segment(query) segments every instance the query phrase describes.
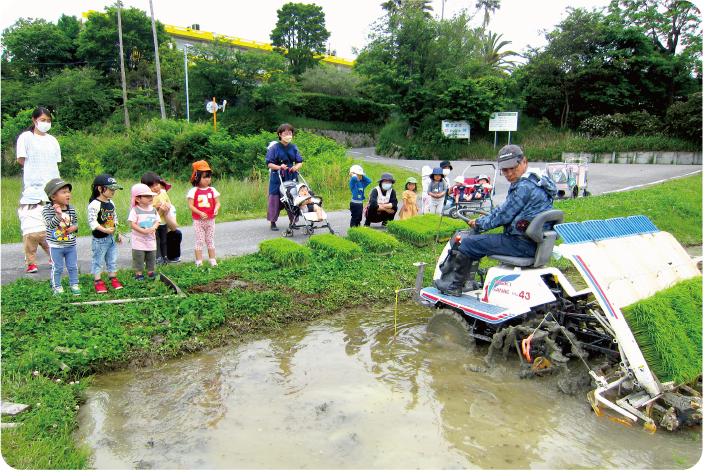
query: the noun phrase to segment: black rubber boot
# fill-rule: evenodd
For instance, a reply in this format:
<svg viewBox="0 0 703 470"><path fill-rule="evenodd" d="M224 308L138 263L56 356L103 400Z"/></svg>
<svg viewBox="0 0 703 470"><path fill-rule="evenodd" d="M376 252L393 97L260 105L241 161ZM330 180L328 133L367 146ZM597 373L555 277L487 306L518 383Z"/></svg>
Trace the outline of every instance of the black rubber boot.
<svg viewBox="0 0 703 470"><path fill-rule="evenodd" d="M435 281L433 286L438 289L441 293L452 296L461 297L463 292L463 287L471 274L475 274L478 267L478 262L468 257L459 251L456 256L451 259L446 260L444 264L440 269L443 273L440 279Z"/></svg>

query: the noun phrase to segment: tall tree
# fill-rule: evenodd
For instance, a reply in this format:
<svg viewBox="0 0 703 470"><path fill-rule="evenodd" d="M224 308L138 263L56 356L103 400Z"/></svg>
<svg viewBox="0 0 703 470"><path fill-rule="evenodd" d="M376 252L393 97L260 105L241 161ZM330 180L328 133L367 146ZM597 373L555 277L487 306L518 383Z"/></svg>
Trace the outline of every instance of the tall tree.
<svg viewBox="0 0 703 470"><path fill-rule="evenodd" d="M697 68L696 72L701 75L700 63L701 45L701 12L694 3L686 0L641 0L634 2L630 0L612 0L609 7L612 17L626 25L635 27L651 38L653 43L658 50L672 57L678 53L682 56L683 62L688 63L690 68ZM676 71L671 74L667 82L668 88L668 106L672 105L674 101L677 75L683 72L682 67L687 67L681 62L676 62ZM682 51L677 51L680 45L684 46Z"/></svg>
<svg viewBox="0 0 703 470"><path fill-rule="evenodd" d="M119 68L119 46L117 12L116 6L106 7L106 13L92 12L88 14L88 20L79 38L79 46L78 55L86 60L89 64L106 73ZM125 69L129 71L139 68L143 63L151 67L154 61L154 42L150 17L143 11L136 8L121 8L121 15L124 45ZM160 45L170 40L161 22L156 21L157 42Z"/></svg>
<svg viewBox="0 0 703 470"><path fill-rule="evenodd" d="M277 11L278 19L275 27L270 35L271 41L277 52L284 54L290 63L290 71L297 76L309 68L316 66L321 58L319 55L324 54L326 50L326 42L330 35L325 26L325 15L321 7L312 4L294 3L290 2L284 5Z"/></svg>
<svg viewBox="0 0 703 470"><path fill-rule="evenodd" d="M72 41L61 28L43 19L28 19L20 18L15 24L4 30L0 41L3 51L3 59L12 63L12 67L18 74L17 78L31 81L44 80L51 71L58 71L74 60L71 52L74 47Z"/></svg>
<svg viewBox="0 0 703 470"><path fill-rule="evenodd" d="M482 24L482 29L486 30L485 29L488 25L490 21L490 15L495 13L496 11L500 9L500 0L478 0L475 5L477 12L484 11L483 23Z"/></svg>
<svg viewBox="0 0 703 470"><path fill-rule="evenodd" d="M489 31L487 36L484 36L480 52L482 61L491 67L498 69L509 71L513 70L516 66L515 62L506 59L512 56L518 56L520 55L512 51L501 51L502 48L511 44L511 41L501 41L503 34L492 33Z"/></svg>

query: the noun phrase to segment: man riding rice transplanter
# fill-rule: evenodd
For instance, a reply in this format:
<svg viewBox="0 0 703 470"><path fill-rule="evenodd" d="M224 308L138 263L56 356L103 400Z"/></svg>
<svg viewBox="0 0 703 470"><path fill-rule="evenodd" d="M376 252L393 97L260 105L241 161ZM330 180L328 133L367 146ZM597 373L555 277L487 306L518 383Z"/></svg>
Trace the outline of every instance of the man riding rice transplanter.
<svg viewBox="0 0 703 470"><path fill-rule="evenodd" d="M500 234L492 234L474 235L464 238L459 248L459 252L452 261L451 251L441 266L442 276L433 285L444 294L461 297L463 284L475 276L481 257L488 255L503 255L521 257L533 257L536 252L536 245L525 233L530 221L540 213L553 209L553 198L556 194L556 185L537 168L528 168L526 159L521 148L516 145L507 145L500 150L498 157L498 167L510 184L506 201L488 215L471 220L467 223L477 231L484 232L503 225L504 231ZM551 229L553 222L545 223L544 230Z"/></svg>

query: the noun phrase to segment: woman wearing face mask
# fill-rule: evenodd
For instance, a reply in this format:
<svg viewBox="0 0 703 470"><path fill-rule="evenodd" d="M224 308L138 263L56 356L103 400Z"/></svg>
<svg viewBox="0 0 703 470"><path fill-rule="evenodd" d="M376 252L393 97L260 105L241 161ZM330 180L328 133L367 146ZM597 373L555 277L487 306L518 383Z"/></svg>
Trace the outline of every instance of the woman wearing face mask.
<svg viewBox="0 0 703 470"><path fill-rule="evenodd" d="M18 163L23 166L23 198L37 195L44 201L48 201L43 190L46 184L51 180L59 177L58 163L61 159L61 153L58 141L51 135L47 133L51 127L52 118L48 109L39 106L32 112L32 125L18 137L16 144L16 158Z"/></svg>
<svg viewBox="0 0 703 470"><path fill-rule="evenodd" d="M372 223L380 222L385 226L387 222L394 219L397 209L397 197L395 191L392 186L396 181L391 173L383 173L380 180L378 181L379 185L371 191L369 198L369 202L366 208L366 217L364 225L368 227Z"/></svg>
<svg viewBox="0 0 703 470"><path fill-rule="evenodd" d="M280 142L269 145L265 161L270 170L270 175L269 192L267 210L267 219L270 223L270 229L274 231L279 231L276 223L280 214L281 206L280 195L281 176L284 181L298 180L297 176L297 172L302 165L303 159L297 147L291 143L295 129L292 125L286 123L279 126L277 132ZM293 222L293 214L288 211L288 216L291 223ZM279 178L279 169L282 174Z"/></svg>

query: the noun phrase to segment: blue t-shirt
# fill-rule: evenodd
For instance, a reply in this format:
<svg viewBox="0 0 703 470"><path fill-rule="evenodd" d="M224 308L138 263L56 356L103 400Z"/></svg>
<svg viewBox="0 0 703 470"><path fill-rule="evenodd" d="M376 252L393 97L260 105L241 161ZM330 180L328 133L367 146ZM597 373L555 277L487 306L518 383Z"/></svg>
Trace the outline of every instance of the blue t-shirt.
<svg viewBox="0 0 703 470"><path fill-rule="evenodd" d="M352 201L362 202L365 198L365 188L373 182L367 175L362 175L362 179L360 180L355 176L351 177L349 183L352 196Z"/></svg>

